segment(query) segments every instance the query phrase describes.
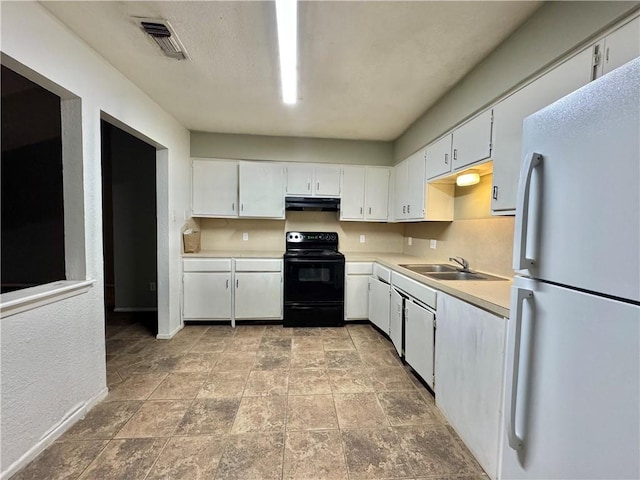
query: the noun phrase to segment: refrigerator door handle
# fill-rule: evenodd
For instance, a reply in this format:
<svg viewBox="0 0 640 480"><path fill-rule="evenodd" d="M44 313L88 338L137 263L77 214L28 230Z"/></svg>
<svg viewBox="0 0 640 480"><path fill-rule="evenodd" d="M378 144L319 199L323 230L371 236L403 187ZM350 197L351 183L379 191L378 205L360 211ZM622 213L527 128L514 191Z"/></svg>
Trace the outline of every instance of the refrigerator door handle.
<svg viewBox="0 0 640 480"><path fill-rule="evenodd" d="M526 248L529 211L530 187L533 170L540 165L543 156L537 153L533 153L525 157L519 180L516 207L515 237L514 246L514 270L524 270L532 267L535 263L534 259L526 257Z"/></svg>
<svg viewBox="0 0 640 480"><path fill-rule="evenodd" d="M523 439L519 437L516 431L518 387L520 364L521 331L522 329L522 305L524 300L533 298L533 291L514 286L517 292L517 299L514 323L515 330L514 353L512 369L512 375L508 421L508 442L510 447L515 450L520 450L523 445Z"/></svg>

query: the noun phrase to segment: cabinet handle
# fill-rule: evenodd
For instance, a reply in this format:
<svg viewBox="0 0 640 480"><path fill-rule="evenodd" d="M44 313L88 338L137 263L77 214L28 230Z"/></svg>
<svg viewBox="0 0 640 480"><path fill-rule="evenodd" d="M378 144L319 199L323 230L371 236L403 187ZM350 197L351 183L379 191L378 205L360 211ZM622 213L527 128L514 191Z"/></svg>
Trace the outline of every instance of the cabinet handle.
<svg viewBox="0 0 640 480"><path fill-rule="evenodd" d="M232 202L232 211L235 211L235 204L236 203Z"/></svg>
<svg viewBox="0 0 640 480"><path fill-rule="evenodd" d="M457 160L457 149L454 149L453 154L453 159L454 161Z"/></svg>
<svg viewBox="0 0 640 480"><path fill-rule="evenodd" d="M521 333L522 327L522 304L524 300L533 298L533 291L517 287L514 287L516 297L516 305L514 319L514 347L512 368L513 368L509 394L510 401L508 405L509 410L508 421L508 442L510 447L515 450L521 449L523 445L523 439L517 435L516 428L517 401L520 364Z"/></svg>
<svg viewBox="0 0 640 480"><path fill-rule="evenodd" d="M410 205L407 205L407 214L410 214Z"/></svg>
<svg viewBox="0 0 640 480"><path fill-rule="evenodd" d="M229 289L229 279L227 279L226 282L226 289Z"/></svg>
<svg viewBox="0 0 640 480"><path fill-rule="evenodd" d="M241 211L243 211L243 203L241 203Z"/></svg>
<svg viewBox="0 0 640 480"><path fill-rule="evenodd" d="M448 165L448 158L449 154L445 153L444 156L444 161L445 165Z"/></svg>
<svg viewBox="0 0 640 480"><path fill-rule="evenodd" d="M608 62L609 62L609 49L610 51L609 47L606 48L605 57L605 61Z"/></svg>
<svg viewBox="0 0 640 480"><path fill-rule="evenodd" d="M308 182L307 190L310 191L311 191L311 184L312 183Z"/></svg>
<svg viewBox="0 0 640 480"><path fill-rule="evenodd" d="M372 212L372 208L370 206L369 208L369 214L373 213Z"/></svg>
<svg viewBox="0 0 640 480"><path fill-rule="evenodd" d="M237 278L236 280L236 287L237 289L239 285L239 281Z"/></svg>
<svg viewBox="0 0 640 480"><path fill-rule="evenodd" d="M317 184L317 190L320 190L320 185L318 181Z"/></svg>
<svg viewBox="0 0 640 480"><path fill-rule="evenodd" d="M496 185L494 186L493 187L493 191L492 198L495 200L499 199L498 198L498 186Z"/></svg>
<svg viewBox="0 0 640 480"><path fill-rule="evenodd" d="M363 207L360 207L360 213L362 216L363 212Z"/></svg>
<svg viewBox="0 0 640 480"><path fill-rule="evenodd" d="M534 169L542 163L542 155L537 153L533 153L525 157L520 175L516 203L517 213L515 222L514 249L514 270L522 270L532 268L535 264L535 259L526 257L527 238L529 215L530 193L531 180Z"/></svg>
<svg viewBox="0 0 640 480"><path fill-rule="evenodd" d="M406 206L403 205L403 214L407 213L406 212Z"/></svg>

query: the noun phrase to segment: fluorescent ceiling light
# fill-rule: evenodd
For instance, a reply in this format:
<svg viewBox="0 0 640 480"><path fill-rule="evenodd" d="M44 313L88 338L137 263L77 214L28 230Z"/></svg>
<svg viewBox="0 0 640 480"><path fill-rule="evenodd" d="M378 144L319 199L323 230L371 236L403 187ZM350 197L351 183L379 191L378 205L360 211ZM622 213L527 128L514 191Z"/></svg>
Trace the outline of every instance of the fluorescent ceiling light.
<svg viewBox="0 0 640 480"><path fill-rule="evenodd" d="M275 0L278 37L282 99L285 104L295 104L297 101L297 0Z"/></svg>

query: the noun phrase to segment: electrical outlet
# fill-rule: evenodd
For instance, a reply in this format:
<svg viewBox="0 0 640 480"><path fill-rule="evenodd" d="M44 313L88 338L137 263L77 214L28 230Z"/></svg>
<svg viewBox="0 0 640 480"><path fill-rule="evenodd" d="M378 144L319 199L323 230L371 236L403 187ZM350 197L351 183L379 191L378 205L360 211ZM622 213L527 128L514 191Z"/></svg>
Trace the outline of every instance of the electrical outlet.
<svg viewBox="0 0 640 480"><path fill-rule="evenodd" d="M412 245L412 237L408 237L407 240L407 245L410 246Z"/></svg>
<svg viewBox="0 0 640 480"><path fill-rule="evenodd" d="M249 236L248 232L243 232L242 236L242 240L244 241L248 241L249 240Z"/></svg>
<svg viewBox="0 0 640 480"><path fill-rule="evenodd" d="M360 235L360 239L359 237L360 243L365 243L365 235Z"/></svg>
<svg viewBox="0 0 640 480"><path fill-rule="evenodd" d="M437 243L435 239L431 239L430 242L430 248L432 249L436 249L436 245Z"/></svg>
<svg viewBox="0 0 640 480"><path fill-rule="evenodd" d="M156 282L150 282L149 285L149 291L153 291L152 292L156 291Z"/></svg>

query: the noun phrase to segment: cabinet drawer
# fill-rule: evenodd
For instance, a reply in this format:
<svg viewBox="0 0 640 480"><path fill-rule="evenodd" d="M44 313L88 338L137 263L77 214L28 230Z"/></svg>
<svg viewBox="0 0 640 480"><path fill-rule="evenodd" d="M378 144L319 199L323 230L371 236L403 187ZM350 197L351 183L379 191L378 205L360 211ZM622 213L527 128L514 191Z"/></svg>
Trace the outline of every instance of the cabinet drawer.
<svg viewBox="0 0 640 480"><path fill-rule="evenodd" d="M436 306L436 291L422 284L395 272L392 272L392 284L416 299L435 310Z"/></svg>
<svg viewBox="0 0 640 480"><path fill-rule="evenodd" d="M373 271L373 264L370 262L346 262L346 274L354 274L371 275Z"/></svg>
<svg viewBox="0 0 640 480"><path fill-rule="evenodd" d="M373 263L373 276L387 283L391 283L391 271L387 268L376 263Z"/></svg>
<svg viewBox="0 0 640 480"><path fill-rule="evenodd" d="M183 259L183 271L188 272L231 272L231 259L194 258Z"/></svg>
<svg viewBox="0 0 640 480"><path fill-rule="evenodd" d="M235 259L235 272L278 272L282 271L282 260L278 259Z"/></svg>

